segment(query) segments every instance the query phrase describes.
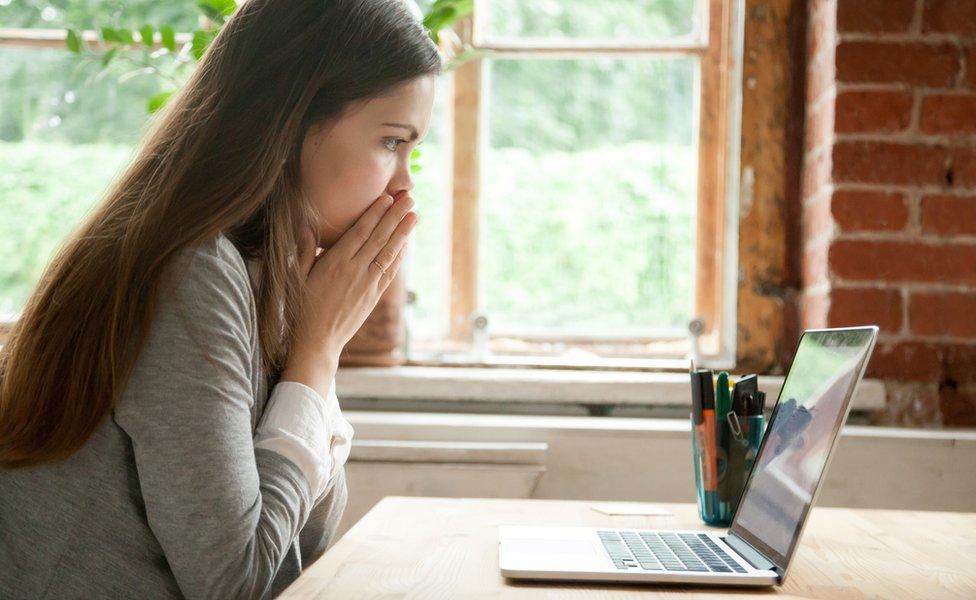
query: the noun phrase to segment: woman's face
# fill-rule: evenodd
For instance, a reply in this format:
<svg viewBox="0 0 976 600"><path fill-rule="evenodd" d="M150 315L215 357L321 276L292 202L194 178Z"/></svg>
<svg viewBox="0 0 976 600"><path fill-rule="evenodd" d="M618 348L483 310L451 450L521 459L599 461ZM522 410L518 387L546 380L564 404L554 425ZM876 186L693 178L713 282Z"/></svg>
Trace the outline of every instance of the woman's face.
<svg viewBox="0 0 976 600"><path fill-rule="evenodd" d="M318 233L321 244L326 247L334 244L341 236L378 197L386 193L394 197L414 188L408 164L410 153L426 135L433 105L435 82L434 75L412 79L395 88L391 94L379 98L351 103L339 118L311 128L304 139L301 155L302 186L321 216Z"/></svg>

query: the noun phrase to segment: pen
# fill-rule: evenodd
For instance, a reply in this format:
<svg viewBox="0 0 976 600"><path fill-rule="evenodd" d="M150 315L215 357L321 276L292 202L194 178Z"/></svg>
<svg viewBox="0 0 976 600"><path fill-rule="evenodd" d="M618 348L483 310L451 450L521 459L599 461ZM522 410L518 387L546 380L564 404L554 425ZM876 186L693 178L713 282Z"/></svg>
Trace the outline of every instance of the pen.
<svg viewBox="0 0 976 600"><path fill-rule="evenodd" d="M730 409L729 382L728 373L723 371L718 374L715 392L715 402L716 418L725 419Z"/></svg>
<svg viewBox="0 0 976 600"><path fill-rule="evenodd" d="M701 487L702 503L702 513L708 513L709 509L705 465L707 461L706 440L702 400L703 402L703 393L702 376L694 368L693 360L690 375L692 398L692 426L695 443L698 450L694 459L694 466L696 477Z"/></svg>
<svg viewBox="0 0 976 600"><path fill-rule="evenodd" d="M716 483L718 487L718 498L720 502L729 500L728 495L728 483L726 482L728 469L728 455L729 442L726 432L728 431L727 420L731 405L728 374L725 370L718 374L715 386L715 417L717 424L714 436L716 464Z"/></svg>
<svg viewBox="0 0 976 600"><path fill-rule="evenodd" d="M749 416L755 416L763 414L765 401L765 393L761 391L756 391L753 395L752 401L749 404L749 408L748 412Z"/></svg>
<svg viewBox="0 0 976 600"><path fill-rule="evenodd" d="M732 396L732 410L736 415L744 417L750 415L750 408L748 401L758 390L758 380L756 374L750 374L736 381L733 387Z"/></svg>
<svg viewBox="0 0 976 600"><path fill-rule="evenodd" d="M706 512L711 515L715 514L717 506L716 495L718 487L717 482L716 423L714 390L712 380L712 371L705 369L696 371L700 381L702 410L704 442L700 448L703 455L703 487L705 491L706 505Z"/></svg>

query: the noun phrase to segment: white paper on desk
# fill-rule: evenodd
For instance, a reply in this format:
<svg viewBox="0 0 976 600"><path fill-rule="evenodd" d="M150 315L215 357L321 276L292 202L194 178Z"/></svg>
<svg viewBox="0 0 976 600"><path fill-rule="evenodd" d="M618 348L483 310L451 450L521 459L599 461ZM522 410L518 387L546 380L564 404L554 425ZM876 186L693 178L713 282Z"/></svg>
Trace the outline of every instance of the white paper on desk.
<svg viewBox="0 0 976 600"><path fill-rule="evenodd" d="M659 506L648 503L626 502L612 502L608 503L599 503L591 505L594 510L609 515L635 515L658 516L673 516L673 513Z"/></svg>

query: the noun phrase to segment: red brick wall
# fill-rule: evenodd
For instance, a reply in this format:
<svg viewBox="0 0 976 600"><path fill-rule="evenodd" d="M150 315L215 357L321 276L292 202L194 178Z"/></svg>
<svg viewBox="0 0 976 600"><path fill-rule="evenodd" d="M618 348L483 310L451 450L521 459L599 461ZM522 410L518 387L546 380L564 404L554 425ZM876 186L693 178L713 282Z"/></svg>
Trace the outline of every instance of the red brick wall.
<svg viewBox="0 0 976 600"><path fill-rule="evenodd" d="M880 326L880 338L867 375L887 380L889 408L877 417L878 422L935 426L976 425L976 0L810 0L808 7L807 81L803 168L802 267L801 322L804 328L872 323Z"/></svg>

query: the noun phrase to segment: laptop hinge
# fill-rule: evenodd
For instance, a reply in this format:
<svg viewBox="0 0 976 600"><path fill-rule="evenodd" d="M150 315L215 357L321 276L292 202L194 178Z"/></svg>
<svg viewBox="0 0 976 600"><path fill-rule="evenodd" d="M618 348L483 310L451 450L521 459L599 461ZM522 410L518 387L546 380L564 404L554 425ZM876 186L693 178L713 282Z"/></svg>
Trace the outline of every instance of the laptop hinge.
<svg viewBox="0 0 976 600"><path fill-rule="evenodd" d="M775 571L781 576L782 575L776 565L771 562L762 554L740 537L735 534L730 532L727 536L721 539L744 559L757 569Z"/></svg>

